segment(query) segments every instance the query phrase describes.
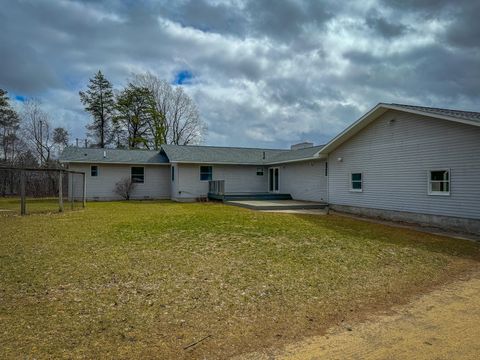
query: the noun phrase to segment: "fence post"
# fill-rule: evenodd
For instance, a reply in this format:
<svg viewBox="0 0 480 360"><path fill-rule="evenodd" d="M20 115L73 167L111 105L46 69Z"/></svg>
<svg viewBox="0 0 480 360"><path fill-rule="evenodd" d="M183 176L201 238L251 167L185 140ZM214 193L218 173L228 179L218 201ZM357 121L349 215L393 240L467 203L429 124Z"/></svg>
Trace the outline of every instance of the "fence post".
<svg viewBox="0 0 480 360"><path fill-rule="evenodd" d="M64 211L63 196L63 183L62 185L63 179L63 173L60 169L59 174L59 182L58 180L59 186L59 212L63 212Z"/></svg>
<svg viewBox="0 0 480 360"><path fill-rule="evenodd" d="M86 206L86 193L87 189L86 182L86 173L84 173L83 176L83 208L87 207Z"/></svg>
<svg viewBox="0 0 480 360"><path fill-rule="evenodd" d="M20 186L21 206L21 215L25 215L26 213L26 176L25 171L21 171L20 174Z"/></svg>
<svg viewBox="0 0 480 360"><path fill-rule="evenodd" d="M73 211L74 207L74 178L73 173L69 173L69 177L71 185L71 208Z"/></svg>

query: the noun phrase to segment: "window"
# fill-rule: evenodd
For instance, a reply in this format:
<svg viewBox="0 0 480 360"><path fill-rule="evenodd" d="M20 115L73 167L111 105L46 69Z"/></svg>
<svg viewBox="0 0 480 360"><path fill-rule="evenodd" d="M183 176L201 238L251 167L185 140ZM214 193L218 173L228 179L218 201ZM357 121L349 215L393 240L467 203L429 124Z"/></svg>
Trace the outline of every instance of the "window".
<svg viewBox="0 0 480 360"><path fill-rule="evenodd" d="M94 177L98 176L98 166L94 165L92 165L91 168L91 176Z"/></svg>
<svg viewBox="0 0 480 360"><path fill-rule="evenodd" d="M144 183L144 167L132 167L131 170L131 179L133 183Z"/></svg>
<svg viewBox="0 0 480 360"><path fill-rule="evenodd" d="M262 167L258 167L256 171L256 175L259 176L263 176L264 174L264 169Z"/></svg>
<svg viewBox="0 0 480 360"><path fill-rule="evenodd" d="M208 181L212 180L212 166L200 166L200 180L203 181Z"/></svg>
<svg viewBox="0 0 480 360"><path fill-rule="evenodd" d="M428 195L450 195L450 181L449 170L435 170L433 171L429 171L429 180Z"/></svg>
<svg viewBox="0 0 480 360"><path fill-rule="evenodd" d="M325 162L325 176L328 176L328 162Z"/></svg>
<svg viewBox="0 0 480 360"><path fill-rule="evenodd" d="M364 191L363 190L362 173L352 173L351 176L351 191L360 192Z"/></svg>
<svg viewBox="0 0 480 360"><path fill-rule="evenodd" d="M173 165L171 168L171 181L173 182L175 179L175 169Z"/></svg>

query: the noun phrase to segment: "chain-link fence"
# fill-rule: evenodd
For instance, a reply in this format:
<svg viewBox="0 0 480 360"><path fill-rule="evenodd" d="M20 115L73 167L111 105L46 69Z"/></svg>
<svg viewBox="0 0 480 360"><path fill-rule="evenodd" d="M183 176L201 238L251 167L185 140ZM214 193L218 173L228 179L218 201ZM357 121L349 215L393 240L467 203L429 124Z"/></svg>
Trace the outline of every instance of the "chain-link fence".
<svg viewBox="0 0 480 360"><path fill-rule="evenodd" d="M62 169L12 168L14 167L0 167L0 215L19 214L44 213L78 209L85 207L86 198L85 175L83 172L79 172Z"/></svg>

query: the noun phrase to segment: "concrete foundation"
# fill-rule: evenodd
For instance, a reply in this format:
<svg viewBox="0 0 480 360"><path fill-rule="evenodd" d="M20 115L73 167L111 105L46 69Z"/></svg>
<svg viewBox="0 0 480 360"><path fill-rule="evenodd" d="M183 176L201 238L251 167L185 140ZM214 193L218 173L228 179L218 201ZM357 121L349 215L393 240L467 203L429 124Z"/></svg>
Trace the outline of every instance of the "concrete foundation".
<svg viewBox="0 0 480 360"><path fill-rule="evenodd" d="M480 235L480 220L444 216L397 211L359 207L355 207L342 205L329 204L330 209L335 211L359 215L374 218L394 221L398 221L421 225L422 226L436 227L442 229L451 230L466 233Z"/></svg>

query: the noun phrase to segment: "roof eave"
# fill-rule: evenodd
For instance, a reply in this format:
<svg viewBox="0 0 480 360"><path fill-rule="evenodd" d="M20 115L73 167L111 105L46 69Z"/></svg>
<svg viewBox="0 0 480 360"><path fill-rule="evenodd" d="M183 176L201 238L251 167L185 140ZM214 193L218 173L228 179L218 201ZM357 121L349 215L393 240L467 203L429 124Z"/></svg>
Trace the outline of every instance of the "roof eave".
<svg viewBox="0 0 480 360"><path fill-rule="evenodd" d="M65 160L63 159L58 161L61 163L73 163L94 164L113 164L134 165L170 165L170 163L156 163L158 162L153 163L149 162L118 162L108 161L88 160Z"/></svg>

